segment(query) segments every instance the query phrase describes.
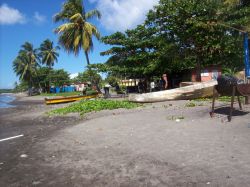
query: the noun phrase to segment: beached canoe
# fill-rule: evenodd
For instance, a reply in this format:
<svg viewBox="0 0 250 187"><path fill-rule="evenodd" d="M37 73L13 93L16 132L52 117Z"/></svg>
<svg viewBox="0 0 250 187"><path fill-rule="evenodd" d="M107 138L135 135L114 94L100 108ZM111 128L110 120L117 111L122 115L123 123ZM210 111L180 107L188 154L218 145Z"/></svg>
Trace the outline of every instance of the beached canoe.
<svg viewBox="0 0 250 187"><path fill-rule="evenodd" d="M55 104L64 103L77 101L83 99L88 99L95 98L99 96L99 94L96 94L92 95L86 95L76 96L60 97L49 98L45 98L45 103L48 104Z"/></svg>
<svg viewBox="0 0 250 187"><path fill-rule="evenodd" d="M217 86L217 81L210 81L206 82L196 83L195 84L188 86L167 90L142 94L130 94L129 97L129 101L142 103L153 102L158 102L170 100L178 100L193 99L205 97L209 97L213 95L213 88L216 84Z"/></svg>

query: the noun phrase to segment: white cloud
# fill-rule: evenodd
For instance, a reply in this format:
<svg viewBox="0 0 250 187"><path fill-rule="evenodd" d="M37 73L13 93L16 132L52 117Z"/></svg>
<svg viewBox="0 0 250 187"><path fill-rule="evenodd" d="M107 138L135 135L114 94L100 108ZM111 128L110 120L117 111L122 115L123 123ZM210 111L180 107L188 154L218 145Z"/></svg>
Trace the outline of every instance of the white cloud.
<svg viewBox="0 0 250 187"><path fill-rule="evenodd" d="M71 80L72 79L73 79L78 76L79 73L73 73L69 75Z"/></svg>
<svg viewBox="0 0 250 187"><path fill-rule="evenodd" d="M42 23L46 21L46 16L41 15L39 12L35 12L33 17L36 23Z"/></svg>
<svg viewBox="0 0 250 187"><path fill-rule="evenodd" d="M26 19L24 15L18 10L10 7L6 4L2 4L0 7L0 24L7 25L15 24L17 23L21 24L26 22Z"/></svg>
<svg viewBox="0 0 250 187"><path fill-rule="evenodd" d="M102 13L101 23L107 30L114 31L125 31L126 29L130 29L135 27L139 24L143 23L146 17L147 12L151 9L158 3L158 0L89 0L89 2L98 4L97 5L97 9Z"/></svg>

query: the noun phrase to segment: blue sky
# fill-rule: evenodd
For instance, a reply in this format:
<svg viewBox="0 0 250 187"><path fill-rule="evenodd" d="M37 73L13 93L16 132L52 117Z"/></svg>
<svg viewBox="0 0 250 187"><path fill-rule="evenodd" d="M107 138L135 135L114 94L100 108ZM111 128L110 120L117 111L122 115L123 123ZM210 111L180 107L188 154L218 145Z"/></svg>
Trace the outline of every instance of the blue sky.
<svg viewBox="0 0 250 187"><path fill-rule="evenodd" d="M18 80L12 69L12 63L17 55L21 45L27 41L33 44L35 48L38 48L43 41L48 38L57 44L57 35L52 31L61 23L57 24L53 23L52 18L54 14L60 11L63 0L0 0L0 88L13 88L14 82ZM102 36L109 35L117 31L124 31L133 28L144 21L147 11L157 4L157 0L89 0L85 0L84 3L86 10L96 9L100 10L102 14L102 18L99 21L94 19L89 21L97 26ZM75 73L84 71L86 64L85 56L81 53L77 57L72 54L66 53L62 48L59 53L58 63L53 67L56 69L64 69L70 73ZM104 51L110 47L94 39L94 51L89 55L91 63L102 63L106 61L108 57L104 56L100 56L100 52Z"/></svg>

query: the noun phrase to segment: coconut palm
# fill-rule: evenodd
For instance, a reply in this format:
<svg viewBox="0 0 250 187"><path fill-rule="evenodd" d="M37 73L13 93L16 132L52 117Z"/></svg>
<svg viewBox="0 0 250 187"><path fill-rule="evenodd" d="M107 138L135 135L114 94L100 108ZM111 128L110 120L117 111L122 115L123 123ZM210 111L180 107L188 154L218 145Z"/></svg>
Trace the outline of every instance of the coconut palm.
<svg viewBox="0 0 250 187"><path fill-rule="evenodd" d="M25 42L21 47L21 49L18 54L18 55L13 62L13 69L17 76L19 76L19 79L25 81L29 84L29 88L31 88L34 84L34 80L36 77L36 69L38 65L38 58L37 49L34 49L32 44L28 42ZM40 83L39 86L40 88Z"/></svg>
<svg viewBox="0 0 250 187"><path fill-rule="evenodd" d="M13 62L13 69L17 76L19 76L19 79L28 83L30 89L34 83L33 81L36 73L35 68L36 70L36 65L33 60L31 56L29 56L25 53L24 52L20 52L19 54ZM29 93L30 95L30 92Z"/></svg>
<svg viewBox="0 0 250 187"><path fill-rule="evenodd" d="M53 17L55 22L61 21L66 22L55 29L55 31L59 36L59 43L64 47L67 52L72 52L76 55L78 55L80 50L83 49L85 54L88 66L90 64L88 54L93 49L93 45L92 36L94 36L98 39L100 38L100 34L96 27L92 24L86 21L95 16L99 18L102 16L98 10L92 10L86 13L82 0L67 0L63 5L61 12L60 12Z"/></svg>
<svg viewBox="0 0 250 187"><path fill-rule="evenodd" d="M54 63L58 61L58 59L57 59L59 55L56 51L60 49L59 46L55 46L54 48L53 43L53 42L48 39L46 39L40 46L39 51L40 49L39 57L40 55L42 64L44 64L51 69L54 64Z"/></svg>
<svg viewBox="0 0 250 187"><path fill-rule="evenodd" d="M19 52L19 56L20 54L28 56L30 61L32 61L30 62L36 65L38 65L38 59L39 61L38 54L38 49L35 49L31 43L27 42L26 42L20 47L22 48Z"/></svg>

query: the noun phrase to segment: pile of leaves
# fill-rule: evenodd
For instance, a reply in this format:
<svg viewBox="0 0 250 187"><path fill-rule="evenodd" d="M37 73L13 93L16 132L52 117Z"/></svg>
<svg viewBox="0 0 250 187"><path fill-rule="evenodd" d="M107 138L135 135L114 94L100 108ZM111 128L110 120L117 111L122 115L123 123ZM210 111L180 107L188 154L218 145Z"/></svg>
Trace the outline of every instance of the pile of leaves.
<svg viewBox="0 0 250 187"><path fill-rule="evenodd" d="M125 100L123 101L113 100L98 99L94 100L83 100L77 103L72 104L66 107L53 110L48 113L50 115L58 114L60 115L70 113L79 113L82 115L86 113L93 112L93 111L110 110L121 108L131 109L134 108L141 106L140 104L130 102Z"/></svg>

